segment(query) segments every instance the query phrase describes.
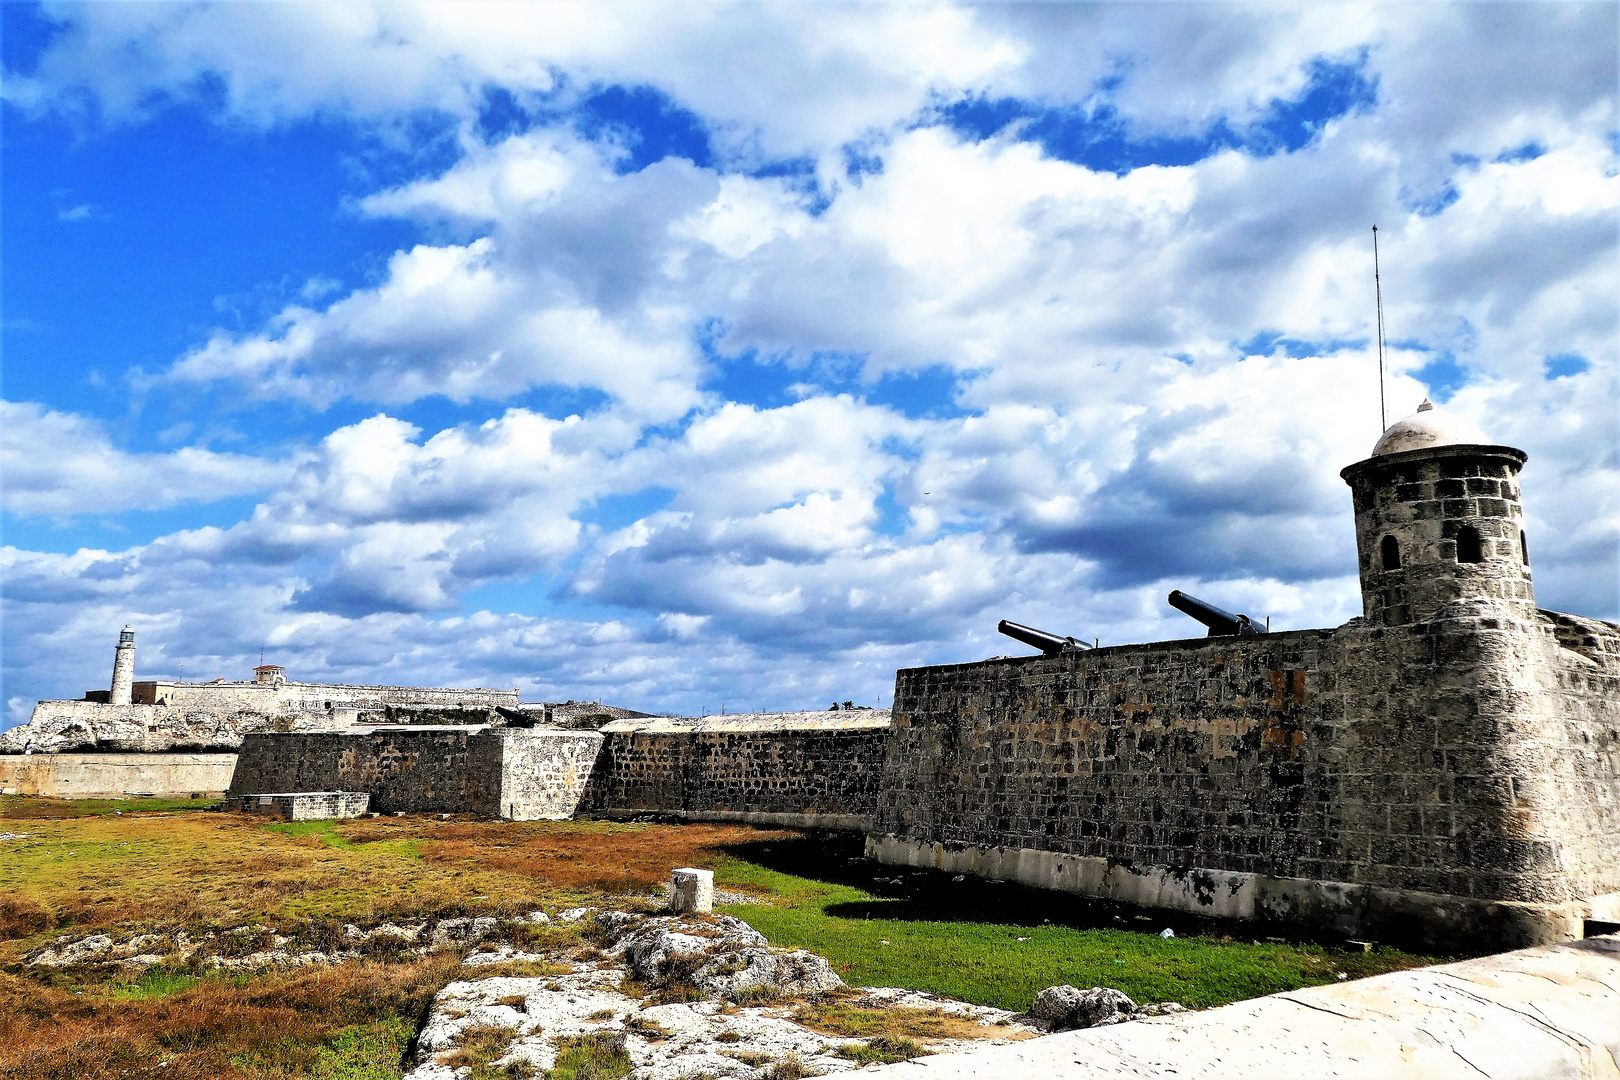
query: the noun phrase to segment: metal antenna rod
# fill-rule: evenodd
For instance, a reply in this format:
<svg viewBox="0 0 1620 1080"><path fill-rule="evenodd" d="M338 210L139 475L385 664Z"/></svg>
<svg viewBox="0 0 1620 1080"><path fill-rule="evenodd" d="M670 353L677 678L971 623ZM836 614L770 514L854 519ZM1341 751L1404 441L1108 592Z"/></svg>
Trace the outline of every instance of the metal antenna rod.
<svg viewBox="0 0 1620 1080"><path fill-rule="evenodd" d="M1381 431L1387 430L1387 410L1385 400L1385 364L1384 319L1381 300L1381 283L1380 279L1377 240L1377 227L1373 224L1372 228L1375 262L1375 288L1377 319L1377 345L1378 349Z"/></svg>

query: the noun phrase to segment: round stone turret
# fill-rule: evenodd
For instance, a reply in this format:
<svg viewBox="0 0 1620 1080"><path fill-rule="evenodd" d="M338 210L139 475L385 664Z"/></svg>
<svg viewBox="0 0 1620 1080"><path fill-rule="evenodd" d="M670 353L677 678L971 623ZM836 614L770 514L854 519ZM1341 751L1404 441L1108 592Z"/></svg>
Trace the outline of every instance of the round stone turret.
<svg viewBox="0 0 1620 1080"><path fill-rule="evenodd" d="M135 664L135 651L134 634L130 626L126 625L121 632L116 650L112 679L108 700L112 704L131 705L133 679Z"/></svg>
<svg viewBox="0 0 1620 1080"><path fill-rule="evenodd" d="M1368 458L1344 469L1341 474L1352 489L1364 615L1370 622L1395 625L1426 621L1456 599L1494 601L1522 619L1534 617L1535 601L1517 477L1527 455L1519 449L1493 444L1472 423L1435 408L1425 399L1417 413L1389 427Z"/></svg>

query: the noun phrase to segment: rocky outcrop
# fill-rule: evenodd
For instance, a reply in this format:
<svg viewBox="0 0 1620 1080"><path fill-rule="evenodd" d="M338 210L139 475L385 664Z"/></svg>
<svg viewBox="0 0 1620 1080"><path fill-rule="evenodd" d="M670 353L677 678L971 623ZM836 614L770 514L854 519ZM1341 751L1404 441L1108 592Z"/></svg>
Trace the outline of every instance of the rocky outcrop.
<svg viewBox="0 0 1620 1080"><path fill-rule="evenodd" d="M313 731L333 728L333 720L320 714L276 717L255 711L141 704L121 705L82 701L40 701L28 723L0 733L0 754L226 752L238 751L246 734L271 730Z"/></svg>
<svg viewBox="0 0 1620 1080"><path fill-rule="evenodd" d="M621 955L636 979L651 987L667 990L679 986L690 987L706 998L745 999L753 997L797 996L842 988L845 984L823 957L801 950L773 950L763 936L740 919L720 915L707 922L671 916L642 919L622 912L601 915L598 922L614 940L609 955Z"/></svg>
<svg viewBox="0 0 1620 1080"><path fill-rule="evenodd" d="M1174 1002L1140 1006L1126 994L1114 988L1098 987L1082 990L1064 983L1046 989L1037 994L1028 1015L1048 1024L1053 1031L1057 1031L1105 1026L1149 1016L1166 1015L1186 1011L1184 1006Z"/></svg>

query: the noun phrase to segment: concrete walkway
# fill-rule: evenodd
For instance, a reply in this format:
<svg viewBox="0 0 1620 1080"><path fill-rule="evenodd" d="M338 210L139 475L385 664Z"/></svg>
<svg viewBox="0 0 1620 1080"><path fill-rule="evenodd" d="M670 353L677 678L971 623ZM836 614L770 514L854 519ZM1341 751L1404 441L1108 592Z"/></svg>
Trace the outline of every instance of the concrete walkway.
<svg viewBox="0 0 1620 1080"><path fill-rule="evenodd" d="M1620 1078L1620 936L1608 936L1269 996L1200 1012L1053 1035L1018 1043L923 1059L862 1072L875 1080L950 1080L973 1077L1027 1080L1101 1078L1226 1078L1306 1080L1321 1078L1460 1080L1527 1078Z"/></svg>

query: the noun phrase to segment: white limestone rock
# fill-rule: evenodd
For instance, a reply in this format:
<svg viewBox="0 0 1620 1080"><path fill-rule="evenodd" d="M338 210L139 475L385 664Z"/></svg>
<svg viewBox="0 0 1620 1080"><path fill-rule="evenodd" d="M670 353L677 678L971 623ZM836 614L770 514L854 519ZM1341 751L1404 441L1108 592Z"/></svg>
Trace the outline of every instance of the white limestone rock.
<svg viewBox="0 0 1620 1080"><path fill-rule="evenodd" d="M837 1055L838 1047L859 1045L862 1040L823 1035L789 1020L791 1007L732 1007L713 1000L652 1006L619 992L620 968L578 964L571 973L553 977L497 978L451 983L436 998L418 1042L418 1051L405 1080L457 1080L454 1069L438 1061L458 1046L462 1031L479 1024L512 1027L517 1037L496 1066L523 1060L539 1074L554 1066L558 1052L552 1039L603 1032L622 1037L632 1064L631 1080L674 1080L695 1076L763 1080L782 1059L796 1055L811 1076L839 1073L858 1068L854 1061ZM865 991L859 1007L935 1007L1001 1027L1009 1036L1034 1034L1038 1029L1011 1013L906 990L879 988ZM983 1043L975 1040L941 1040L928 1044L932 1051L949 1051Z"/></svg>
<svg viewBox="0 0 1620 1080"><path fill-rule="evenodd" d="M695 922L672 917L611 919L605 916L598 922L612 935L622 935L609 952L622 955L635 977L651 986L664 986L687 981L707 996L733 998L766 992L794 996L835 989L845 985L823 957L801 950L784 951L771 949L765 937L741 920L723 915L711 921Z"/></svg>
<svg viewBox="0 0 1620 1080"><path fill-rule="evenodd" d="M66 936L60 937L51 945L35 952L25 960L30 966L49 967L63 967L104 962L113 958L114 942L110 935L96 934L75 941Z"/></svg>
<svg viewBox="0 0 1620 1080"><path fill-rule="evenodd" d="M343 933L345 943L354 945L375 942L413 945L417 943L429 924L425 923L403 926L391 923L384 923L369 930L363 930L355 924L346 924Z"/></svg>

